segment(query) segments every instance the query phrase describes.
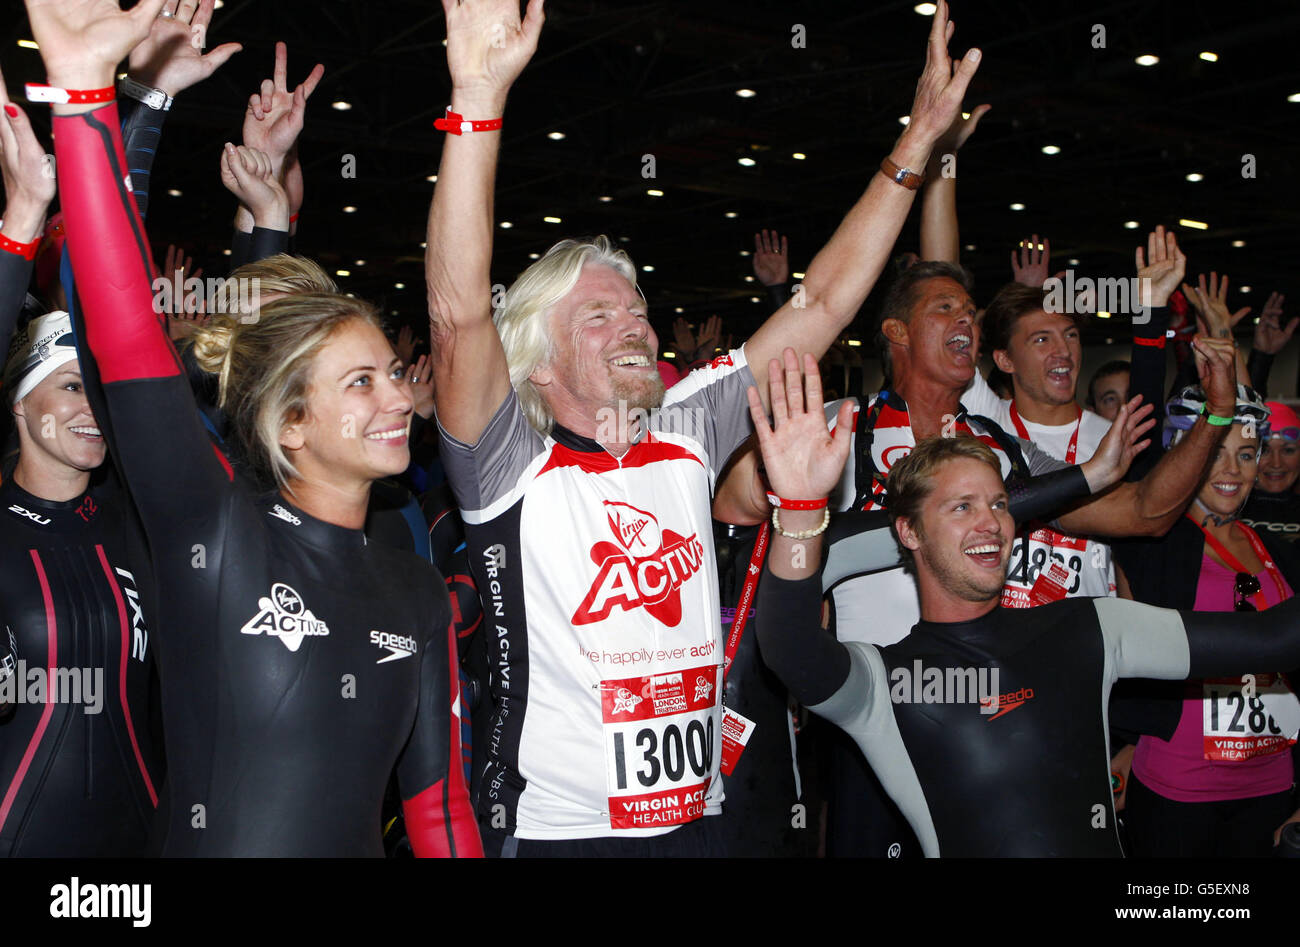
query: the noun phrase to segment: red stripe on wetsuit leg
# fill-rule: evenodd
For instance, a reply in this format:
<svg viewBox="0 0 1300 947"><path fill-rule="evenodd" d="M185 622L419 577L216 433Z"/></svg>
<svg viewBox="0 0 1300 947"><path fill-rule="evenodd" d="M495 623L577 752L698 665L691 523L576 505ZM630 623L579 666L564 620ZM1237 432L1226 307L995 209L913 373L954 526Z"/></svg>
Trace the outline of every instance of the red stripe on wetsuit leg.
<svg viewBox="0 0 1300 947"><path fill-rule="evenodd" d="M458 652L454 624L449 624L447 632L448 663L450 680L449 737L447 777L436 782L412 798L402 802L407 831L415 857L483 857L483 850L476 820L470 803L462 765L459 729L461 724L457 711L460 700Z"/></svg>
<svg viewBox="0 0 1300 947"><path fill-rule="evenodd" d="M158 314L154 312L152 285L153 269L146 235L127 185L127 172L116 106L113 102L100 109L71 116L56 116L53 121L60 193L72 263L86 317L88 339L97 359L104 384L141 378L171 377L181 374L181 367Z"/></svg>
<svg viewBox="0 0 1300 947"><path fill-rule="evenodd" d="M158 803L157 795L146 767L143 761L134 728L127 697L127 670L129 657L128 640L128 623L125 606L120 589L111 569L102 546L97 544L96 550L113 594L117 609L121 641L119 677L119 697L132 749L151 802L156 808Z"/></svg>
<svg viewBox="0 0 1300 947"><path fill-rule="evenodd" d="M12 807L18 791L29 768L52 715L54 706L47 692L45 705L38 724L29 742L12 781L0 803L0 830L2 830ZM54 681L57 664L57 626L54 607L47 577L38 552L33 548L30 552L41 588L45 606L47 626L47 672L49 681ZM15 685L22 686L15 669Z"/></svg>

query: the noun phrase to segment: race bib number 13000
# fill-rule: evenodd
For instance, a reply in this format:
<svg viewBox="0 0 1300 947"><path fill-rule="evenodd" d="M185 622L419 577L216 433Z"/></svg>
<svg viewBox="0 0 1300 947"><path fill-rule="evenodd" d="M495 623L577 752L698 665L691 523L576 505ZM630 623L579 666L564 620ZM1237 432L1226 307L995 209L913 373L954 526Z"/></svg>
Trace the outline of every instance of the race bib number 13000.
<svg viewBox="0 0 1300 947"><path fill-rule="evenodd" d="M618 829L662 828L686 823L702 817L719 738L717 719L721 666L704 667L656 675L606 681L600 683L611 828Z"/></svg>

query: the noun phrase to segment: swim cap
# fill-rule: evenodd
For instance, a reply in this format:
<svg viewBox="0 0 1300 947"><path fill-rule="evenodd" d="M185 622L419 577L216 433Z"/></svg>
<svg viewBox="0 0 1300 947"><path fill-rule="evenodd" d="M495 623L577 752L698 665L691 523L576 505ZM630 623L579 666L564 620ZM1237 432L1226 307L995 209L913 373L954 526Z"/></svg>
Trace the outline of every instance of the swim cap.
<svg viewBox="0 0 1300 947"><path fill-rule="evenodd" d="M67 312L57 311L33 319L14 338L5 367L4 385L13 391L11 400L15 403L25 397L46 378L66 363L77 359L71 320Z"/></svg>

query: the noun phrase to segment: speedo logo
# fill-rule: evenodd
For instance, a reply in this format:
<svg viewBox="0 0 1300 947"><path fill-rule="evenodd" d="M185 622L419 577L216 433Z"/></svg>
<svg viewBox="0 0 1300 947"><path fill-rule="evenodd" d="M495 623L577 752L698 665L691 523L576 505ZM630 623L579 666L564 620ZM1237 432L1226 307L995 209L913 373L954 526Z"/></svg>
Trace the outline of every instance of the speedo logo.
<svg viewBox="0 0 1300 947"><path fill-rule="evenodd" d="M1035 696L1033 688L1027 687L1007 694L1000 695L994 698L986 698L981 701L981 708L991 708L997 711L987 718L992 721L1023 705ZM983 713L989 710L984 709Z"/></svg>
<svg viewBox="0 0 1300 947"><path fill-rule="evenodd" d="M17 504L13 504L8 509L9 511L25 517L40 525L49 525L51 521L49 518L41 516Z"/></svg>
<svg viewBox="0 0 1300 947"><path fill-rule="evenodd" d="M241 627L241 633L248 635L264 634L279 637L281 641L290 651L297 652L305 636L329 636L329 630L325 622L315 617L295 590L283 583L274 583L269 597L259 597L257 614Z"/></svg>
<svg viewBox="0 0 1300 947"><path fill-rule="evenodd" d="M415 653L417 649L416 641L413 637L401 636L383 632L372 630L369 637L370 642L383 649L387 649L390 653L385 657L380 658L376 663L380 664L408 657Z"/></svg>

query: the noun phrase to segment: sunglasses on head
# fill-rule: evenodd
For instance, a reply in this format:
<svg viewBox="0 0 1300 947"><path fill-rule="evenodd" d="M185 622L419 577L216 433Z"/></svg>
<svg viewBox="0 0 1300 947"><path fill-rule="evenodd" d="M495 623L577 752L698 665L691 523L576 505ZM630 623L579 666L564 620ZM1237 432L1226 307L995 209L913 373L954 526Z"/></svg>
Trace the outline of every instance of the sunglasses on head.
<svg viewBox="0 0 1300 947"><path fill-rule="evenodd" d="M1234 590L1234 611L1241 612L1254 612L1258 610L1250 597L1260 592L1261 586L1258 578L1250 573L1240 572L1236 574Z"/></svg>
<svg viewBox="0 0 1300 947"><path fill-rule="evenodd" d="M1290 442L1300 441L1300 428L1294 427L1275 428L1275 427L1270 429L1270 437L1283 439Z"/></svg>

